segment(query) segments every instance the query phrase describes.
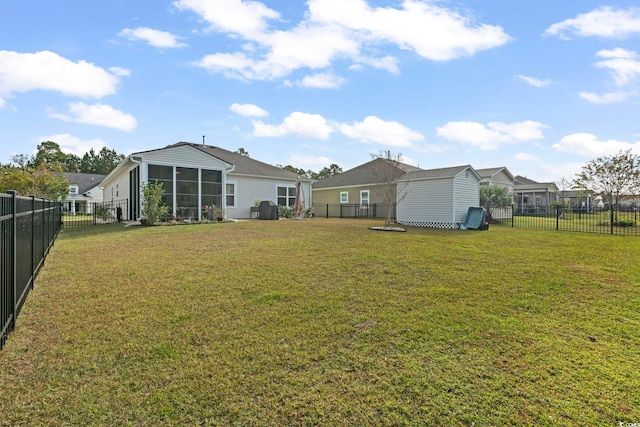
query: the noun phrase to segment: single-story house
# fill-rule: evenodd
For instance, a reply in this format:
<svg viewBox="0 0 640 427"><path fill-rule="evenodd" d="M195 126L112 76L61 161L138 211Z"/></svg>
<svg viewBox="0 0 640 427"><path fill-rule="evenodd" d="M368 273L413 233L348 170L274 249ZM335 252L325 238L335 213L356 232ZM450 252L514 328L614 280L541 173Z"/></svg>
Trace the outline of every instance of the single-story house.
<svg viewBox="0 0 640 427"><path fill-rule="evenodd" d="M513 203L514 191L514 182L515 178L509 170L505 167L497 167L493 168L475 169L481 178L480 187L485 187L494 186L501 187L506 189L511 198L511 203ZM503 208L493 207L488 214L490 214L492 219L501 219L510 218L512 215L512 206Z"/></svg>
<svg viewBox="0 0 640 427"><path fill-rule="evenodd" d="M106 175L98 174L76 173L62 173L70 183L68 192L63 201L63 212L72 214L81 213L91 214L94 203L101 203L103 200L103 192L100 184Z"/></svg>
<svg viewBox="0 0 640 427"><path fill-rule="evenodd" d="M518 213L529 213L544 214L549 205L558 201L558 188L556 184L551 182L540 183L522 176L517 175L514 181L514 202L516 205Z"/></svg>
<svg viewBox="0 0 640 427"><path fill-rule="evenodd" d="M317 208L325 207L329 210L337 205L348 216L385 216L385 198L382 193L384 186L380 184L385 181L385 175L396 179L408 172L422 169L410 165L383 158L376 158L366 163L341 173L313 182L313 201ZM396 196L387 199L397 200ZM373 209L379 211L374 214Z"/></svg>
<svg viewBox="0 0 640 427"><path fill-rule="evenodd" d="M479 207L479 191L481 178L474 168L468 165L445 168L407 172L398 182L398 191L397 222L405 225L441 228L455 229L465 222L469 207Z"/></svg>
<svg viewBox="0 0 640 427"><path fill-rule="evenodd" d="M505 167L497 167L491 168L476 169L476 172L481 176L480 187L491 186L493 185L506 188L509 194L513 196L514 188L514 182L515 178L509 170Z"/></svg>
<svg viewBox="0 0 640 427"><path fill-rule="evenodd" d="M163 202L170 207L171 216L201 220L208 212L205 207L217 206L223 209L227 218L251 218L256 201L270 201L281 206L293 207L296 199L296 183L300 181L301 195L305 208L311 206L311 179L301 178L294 173L253 159L244 155L213 146L183 142L179 142L163 148L133 153L126 157L102 182L105 201L126 199L130 200L128 218L140 218L141 212L142 184L158 182L163 184L164 190Z"/></svg>

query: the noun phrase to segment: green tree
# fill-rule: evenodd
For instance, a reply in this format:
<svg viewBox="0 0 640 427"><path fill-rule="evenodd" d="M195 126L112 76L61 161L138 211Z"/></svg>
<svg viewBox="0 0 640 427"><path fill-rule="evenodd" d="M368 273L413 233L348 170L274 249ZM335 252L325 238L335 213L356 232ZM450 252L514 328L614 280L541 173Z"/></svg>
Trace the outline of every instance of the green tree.
<svg viewBox="0 0 640 427"><path fill-rule="evenodd" d="M343 172L342 168L340 167L336 164L332 164L328 167L325 167L317 173L311 173L310 176L312 179L316 179L316 180L325 178L331 176L336 175Z"/></svg>
<svg viewBox="0 0 640 427"><path fill-rule="evenodd" d="M153 183L142 183L142 193L143 197L141 213L146 220L147 225L154 225L162 218L168 215L169 211L169 206L162 204L162 199L164 192L163 184L156 181Z"/></svg>
<svg viewBox="0 0 640 427"><path fill-rule="evenodd" d="M80 160L75 154L67 154L62 151L58 143L51 141L43 141L37 147L37 152L31 159L29 165L36 170L41 164L56 165L63 172L78 172L80 168Z"/></svg>
<svg viewBox="0 0 640 427"><path fill-rule="evenodd" d="M625 198L640 193L640 157L631 153L631 149L624 151L620 151L617 155L599 157L588 162L582 168L581 172L577 174L575 184L577 188L593 191L595 195L601 196L604 202L609 204L611 211L615 210L617 213L619 202Z"/></svg>
<svg viewBox="0 0 640 427"><path fill-rule="evenodd" d="M96 154L95 150L92 147L89 152L85 153L80 162L79 170L83 173L109 174L118 164L124 160L124 155L119 155L116 151L103 146L100 151Z"/></svg>
<svg viewBox="0 0 640 427"><path fill-rule="evenodd" d="M235 151L235 153L248 157L249 157L249 153L243 148L242 147Z"/></svg>
<svg viewBox="0 0 640 427"><path fill-rule="evenodd" d="M308 172L303 169L294 167L295 166L288 165L281 168L296 174L301 177L309 177L308 174Z"/></svg>
<svg viewBox="0 0 640 427"><path fill-rule="evenodd" d="M52 165L42 164L36 168L28 167L23 168L11 166L0 168L0 191L5 193L9 190L15 190L18 195L25 196L33 196L55 200L61 200L68 192L70 183L64 176L60 174L58 169Z"/></svg>
<svg viewBox="0 0 640 427"><path fill-rule="evenodd" d="M486 209L489 220L493 219L497 209L505 208L512 205L513 201L511 196L506 188L498 185L492 185L488 186L484 186L480 188L480 204Z"/></svg>

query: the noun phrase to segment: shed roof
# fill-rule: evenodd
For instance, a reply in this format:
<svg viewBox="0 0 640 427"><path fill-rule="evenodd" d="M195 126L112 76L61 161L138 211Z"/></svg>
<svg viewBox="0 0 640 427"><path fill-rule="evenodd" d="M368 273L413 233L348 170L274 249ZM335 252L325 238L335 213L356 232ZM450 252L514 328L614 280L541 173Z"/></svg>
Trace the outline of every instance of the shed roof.
<svg viewBox="0 0 640 427"><path fill-rule="evenodd" d="M372 185L380 183L379 173L379 169L381 162L393 162L383 158L377 158L347 171L317 181L313 185L313 190L321 189L345 187L364 185ZM421 170L420 168L403 163L398 162L394 162L397 168L398 176L401 176L408 172Z"/></svg>
<svg viewBox="0 0 640 427"><path fill-rule="evenodd" d="M477 172L473 169L471 165L461 165L452 167L424 170L409 172L402 177L401 181L414 180L422 180L435 179L452 178L461 172L467 169L471 170L477 177L480 181L480 177Z"/></svg>

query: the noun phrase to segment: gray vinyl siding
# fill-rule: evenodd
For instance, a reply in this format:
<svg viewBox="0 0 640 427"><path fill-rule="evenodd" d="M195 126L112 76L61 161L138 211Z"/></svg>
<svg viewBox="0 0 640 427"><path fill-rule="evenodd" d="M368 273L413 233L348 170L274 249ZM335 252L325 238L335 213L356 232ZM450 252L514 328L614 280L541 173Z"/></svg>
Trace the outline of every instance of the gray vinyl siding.
<svg viewBox="0 0 640 427"><path fill-rule="evenodd" d="M436 223L451 223L452 219L453 200L452 197L452 179L440 179L438 180L430 180L410 181L406 183L405 195L398 205L398 222L418 225Z"/></svg>
<svg viewBox="0 0 640 427"><path fill-rule="evenodd" d="M471 174L464 171L457 175L454 179L454 189L455 205L453 222L459 224L464 223L469 207L478 207L480 202L479 197L479 184L477 179Z"/></svg>
<svg viewBox="0 0 640 427"><path fill-rule="evenodd" d="M179 146L166 148L161 150L151 151L143 153L143 161L148 164L168 165L182 167L216 170L223 170L228 169L230 165L214 157L204 154L200 151L190 146Z"/></svg>
<svg viewBox="0 0 640 427"><path fill-rule="evenodd" d="M250 177L229 173L226 181L235 183L236 187L236 207L227 207L227 216L230 218L240 218L238 219L250 218L250 208L255 205L256 200L260 201L267 200L277 203L277 187L281 186L290 187L295 187L295 181L291 180L261 178L257 177ZM305 208L311 206L311 186L309 182L301 182Z"/></svg>

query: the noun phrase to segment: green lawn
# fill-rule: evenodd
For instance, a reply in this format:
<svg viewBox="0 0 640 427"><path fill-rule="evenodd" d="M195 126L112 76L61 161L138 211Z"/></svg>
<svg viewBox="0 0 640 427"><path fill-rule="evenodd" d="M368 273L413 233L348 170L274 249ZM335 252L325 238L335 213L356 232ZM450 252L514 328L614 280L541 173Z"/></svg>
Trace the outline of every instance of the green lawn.
<svg viewBox="0 0 640 427"><path fill-rule="evenodd" d="M124 227L120 224L63 230L0 357L0 425L224 425L518 425L617 426L621 422L640 422L640 238L492 227L488 232L410 229L405 233L373 232L366 228L380 221L319 219L268 221L164 227Z"/></svg>

